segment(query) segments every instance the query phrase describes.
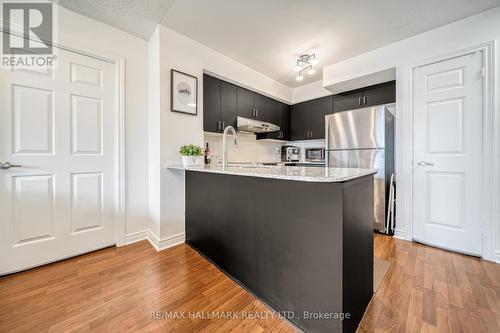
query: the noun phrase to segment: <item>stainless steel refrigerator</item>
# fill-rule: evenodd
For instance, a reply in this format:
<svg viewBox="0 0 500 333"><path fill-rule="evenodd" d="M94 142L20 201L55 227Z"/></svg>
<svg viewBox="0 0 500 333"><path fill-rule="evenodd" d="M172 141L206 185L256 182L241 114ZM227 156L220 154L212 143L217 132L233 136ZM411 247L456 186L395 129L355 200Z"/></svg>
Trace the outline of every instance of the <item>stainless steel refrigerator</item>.
<svg viewBox="0 0 500 333"><path fill-rule="evenodd" d="M327 165L331 167L371 168L379 170L374 177L374 229L386 233L385 226L391 175L394 171L394 117L387 106L383 105L341 112L326 116L325 126L326 144L325 156Z"/></svg>

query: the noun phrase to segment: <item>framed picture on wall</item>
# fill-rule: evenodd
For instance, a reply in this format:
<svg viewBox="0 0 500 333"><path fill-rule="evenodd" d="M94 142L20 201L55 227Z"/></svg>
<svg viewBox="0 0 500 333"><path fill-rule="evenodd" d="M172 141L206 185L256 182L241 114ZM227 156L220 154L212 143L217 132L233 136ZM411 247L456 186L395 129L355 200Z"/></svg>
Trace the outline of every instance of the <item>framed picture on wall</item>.
<svg viewBox="0 0 500 333"><path fill-rule="evenodd" d="M197 77L172 69L171 70L171 111L176 112L193 115L197 115Z"/></svg>

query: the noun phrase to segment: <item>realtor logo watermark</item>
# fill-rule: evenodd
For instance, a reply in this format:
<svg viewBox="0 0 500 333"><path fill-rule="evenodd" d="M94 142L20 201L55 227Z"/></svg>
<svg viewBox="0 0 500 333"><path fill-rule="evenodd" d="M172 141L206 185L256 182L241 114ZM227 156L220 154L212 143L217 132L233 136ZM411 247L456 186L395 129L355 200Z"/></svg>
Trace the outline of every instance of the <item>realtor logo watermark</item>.
<svg viewBox="0 0 500 333"><path fill-rule="evenodd" d="M55 67L57 57L54 52L57 49L53 47L55 31L54 27L55 17L55 7L52 2L46 1L21 1L1 1L2 15L2 29L4 33L2 35L2 58L1 65L2 69L42 69Z"/></svg>

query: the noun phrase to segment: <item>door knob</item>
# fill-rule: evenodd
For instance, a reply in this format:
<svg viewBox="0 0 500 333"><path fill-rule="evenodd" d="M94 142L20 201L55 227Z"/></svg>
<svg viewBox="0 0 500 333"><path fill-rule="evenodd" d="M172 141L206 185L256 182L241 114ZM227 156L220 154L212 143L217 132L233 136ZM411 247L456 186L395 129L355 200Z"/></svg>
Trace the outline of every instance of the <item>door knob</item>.
<svg viewBox="0 0 500 333"><path fill-rule="evenodd" d="M0 169L8 169L12 167L21 167L21 165L19 165L11 164L11 163L6 161L2 161L1 163L0 161Z"/></svg>
<svg viewBox="0 0 500 333"><path fill-rule="evenodd" d="M418 160L417 165L422 166L433 166L434 164L434 163L423 161L419 161Z"/></svg>

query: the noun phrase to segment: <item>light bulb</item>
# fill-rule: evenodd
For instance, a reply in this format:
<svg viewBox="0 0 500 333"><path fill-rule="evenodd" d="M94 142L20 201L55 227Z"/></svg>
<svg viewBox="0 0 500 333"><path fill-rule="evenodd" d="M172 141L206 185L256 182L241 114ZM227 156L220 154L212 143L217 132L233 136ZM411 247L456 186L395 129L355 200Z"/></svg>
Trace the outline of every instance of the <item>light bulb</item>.
<svg viewBox="0 0 500 333"><path fill-rule="evenodd" d="M319 62L320 61L316 58L313 59L309 62L313 65L317 65Z"/></svg>
<svg viewBox="0 0 500 333"><path fill-rule="evenodd" d="M303 76L300 75L296 77L297 82L298 81L302 81L304 79Z"/></svg>
<svg viewBox="0 0 500 333"><path fill-rule="evenodd" d="M298 65L294 66L293 70L296 72L298 72L303 68L301 66L297 64Z"/></svg>
<svg viewBox="0 0 500 333"><path fill-rule="evenodd" d="M310 69L306 72L310 75L311 75L315 74L316 70L312 68Z"/></svg>

